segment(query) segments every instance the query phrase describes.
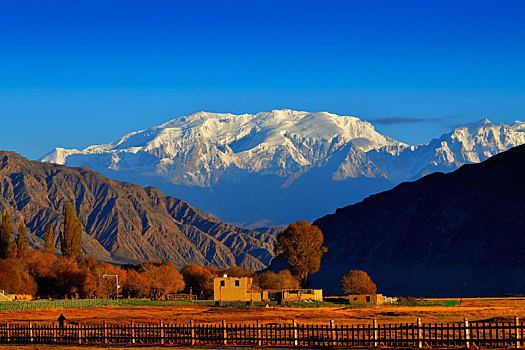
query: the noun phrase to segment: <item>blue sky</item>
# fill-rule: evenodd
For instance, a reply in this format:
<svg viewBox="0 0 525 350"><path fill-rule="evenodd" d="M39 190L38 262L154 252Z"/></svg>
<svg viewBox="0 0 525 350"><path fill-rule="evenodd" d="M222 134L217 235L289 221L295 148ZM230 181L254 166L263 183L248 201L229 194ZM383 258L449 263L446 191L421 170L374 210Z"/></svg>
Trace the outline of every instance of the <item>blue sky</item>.
<svg viewBox="0 0 525 350"><path fill-rule="evenodd" d="M0 148L18 152L31 159L37 159L55 147L78 148L111 141L129 132L154 126L181 115L203 110L216 112L249 113L285 108L353 115L372 122L380 132L411 144L427 142L455 125L486 118L498 123L525 119L525 46L524 1L256 1L14 1L4 0L0 5Z"/></svg>

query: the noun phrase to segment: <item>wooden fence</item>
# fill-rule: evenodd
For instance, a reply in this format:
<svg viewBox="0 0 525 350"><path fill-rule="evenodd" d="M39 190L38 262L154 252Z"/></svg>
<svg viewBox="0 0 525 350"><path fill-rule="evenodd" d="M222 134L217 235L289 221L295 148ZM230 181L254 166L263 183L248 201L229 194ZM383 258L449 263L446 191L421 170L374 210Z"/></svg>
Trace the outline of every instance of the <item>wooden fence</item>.
<svg viewBox="0 0 525 350"><path fill-rule="evenodd" d="M460 323L423 324L418 318L416 323L390 324L379 324L374 320L371 324L349 325L337 325L332 321L328 324L299 324L295 322L280 324L274 323L262 324L258 322L253 324L228 324L224 321L220 324L165 324L161 321L157 324L140 324L132 322L125 325L91 324L65 325L62 329L58 325L8 324L0 325L0 344L31 343L66 344L130 344L145 345L149 344L174 345L222 345L233 346L237 345L305 347L340 347L344 348L363 347L411 347L415 348L432 347L466 347L509 347L520 348L524 333L524 323L515 317L514 322L498 323L470 322L466 319Z"/></svg>

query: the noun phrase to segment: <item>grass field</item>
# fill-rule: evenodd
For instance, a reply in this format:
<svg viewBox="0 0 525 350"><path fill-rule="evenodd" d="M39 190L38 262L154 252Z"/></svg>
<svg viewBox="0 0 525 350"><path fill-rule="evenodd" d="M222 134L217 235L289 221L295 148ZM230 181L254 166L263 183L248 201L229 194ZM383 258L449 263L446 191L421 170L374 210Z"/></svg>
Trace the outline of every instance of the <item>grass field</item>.
<svg viewBox="0 0 525 350"><path fill-rule="evenodd" d="M155 323L162 319L165 323L188 323L191 319L196 323L218 323L224 320L228 323L248 323L258 321L265 323L281 323L295 319L299 323L320 323L332 320L340 324L363 324L371 322L375 319L381 323L398 323L413 322L418 316L426 323L436 323L457 322L462 321L465 316L471 321L494 321L511 320L516 316L525 319L525 298L475 298L463 300L462 306L443 307L439 306L415 307L374 306L370 307L342 307L306 309L277 307L259 308L207 307L200 306L184 307L177 306L161 307L144 307L140 306L120 307L107 306L82 309L57 309L18 311L0 311L0 322L23 323L27 322L40 323L50 323L57 320L58 316L62 313L71 321L86 323L100 323L104 321L114 324L123 324L128 323L132 320L139 323Z"/></svg>

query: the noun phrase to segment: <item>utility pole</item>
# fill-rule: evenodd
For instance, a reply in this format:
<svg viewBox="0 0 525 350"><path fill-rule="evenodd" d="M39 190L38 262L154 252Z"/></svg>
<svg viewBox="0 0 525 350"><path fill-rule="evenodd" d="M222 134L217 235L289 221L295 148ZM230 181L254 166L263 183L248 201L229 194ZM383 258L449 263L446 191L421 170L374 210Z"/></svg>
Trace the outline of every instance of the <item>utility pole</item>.
<svg viewBox="0 0 525 350"><path fill-rule="evenodd" d="M460 305L462 304L462 300L464 296L465 291L467 283L465 280L463 287L462 294L460 300Z"/></svg>
<svg viewBox="0 0 525 350"><path fill-rule="evenodd" d="M116 279L116 299L118 303L118 297L120 286L118 282L118 275L113 275L105 274L104 273L103 278L110 277L115 277Z"/></svg>

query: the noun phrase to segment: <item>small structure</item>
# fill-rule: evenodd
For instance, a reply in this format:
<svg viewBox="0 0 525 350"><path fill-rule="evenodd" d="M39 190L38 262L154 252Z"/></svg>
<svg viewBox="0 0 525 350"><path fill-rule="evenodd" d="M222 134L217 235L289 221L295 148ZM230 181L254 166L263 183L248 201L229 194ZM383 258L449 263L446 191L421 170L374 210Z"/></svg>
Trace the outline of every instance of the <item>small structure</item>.
<svg viewBox="0 0 525 350"><path fill-rule="evenodd" d="M287 289L282 291L281 302L294 302L309 301L322 302L323 300L322 289Z"/></svg>
<svg viewBox="0 0 525 350"><path fill-rule="evenodd" d="M348 296L350 304L351 303L366 303L374 305L379 305L383 304L383 298L382 294L364 294L362 295L350 295Z"/></svg>
<svg viewBox="0 0 525 350"><path fill-rule="evenodd" d="M229 277L225 275L222 277L218 277L214 279L214 300L219 301L239 301L248 302L269 301L268 292L261 289L257 286L253 284L253 279L250 277Z"/></svg>
<svg viewBox="0 0 525 350"><path fill-rule="evenodd" d="M12 295L7 294L4 290L0 290L0 301L11 301L13 300L11 296Z"/></svg>
<svg viewBox="0 0 525 350"><path fill-rule="evenodd" d="M14 300L25 301L29 301L33 300L33 296L30 294L11 294L11 298Z"/></svg>

